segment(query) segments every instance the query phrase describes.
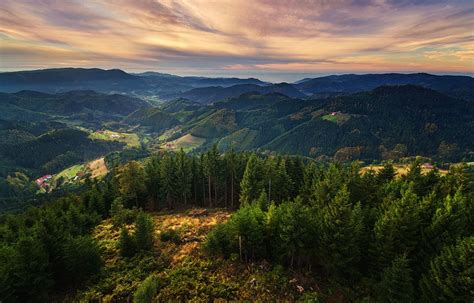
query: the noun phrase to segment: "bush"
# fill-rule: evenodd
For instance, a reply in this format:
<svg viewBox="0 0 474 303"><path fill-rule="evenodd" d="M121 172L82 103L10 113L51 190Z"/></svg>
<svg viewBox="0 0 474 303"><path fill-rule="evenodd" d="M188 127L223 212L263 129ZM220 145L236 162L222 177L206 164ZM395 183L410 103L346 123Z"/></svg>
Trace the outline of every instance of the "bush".
<svg viewBox="0 0 474 303"><path fill-rule="evenodd" d="M133 238L129 233L127 229L128 228L123 227L121 230L120 237L118 245L119 247L120 255L123 257L131 257L135 254L137 250L135 242Z"/></svg>
<svg viewBox="0 0 474 303"><path fill-rule="evenodd" d="M179 233L176 230L172 229L168 229L160 233L160 240L164 242L172 242L176 244L178 244L182 241L181 240Z"/></svg>
<svg viewBox="0 0 474 303"><path fill-rule="evenodd" d="M212 254L220 255L224 257L229 257L235 250L232 246L233 244L229 230L229 224L219 224L209 232L203 247L207 253ZM239 254L234 254L237 255L237 259Z"/></svg>
<svg viewBox="0 0 474 303"><path fill-rule="evenodd" d="M134 239L138 250L151 250L153 246L154 240L154 226L152 218L148 215L143 212L140 212L137 217L135 228Z"/></svg>
<svg viewBox="0 0 474 303"><path fill-rule="evenodd" d="M156 276L155 275L151 275L145 279L140 285L134 294L133 301L136 303L151 303L153 299L157 294L160 288L162 283L160 279Z"/></svg>

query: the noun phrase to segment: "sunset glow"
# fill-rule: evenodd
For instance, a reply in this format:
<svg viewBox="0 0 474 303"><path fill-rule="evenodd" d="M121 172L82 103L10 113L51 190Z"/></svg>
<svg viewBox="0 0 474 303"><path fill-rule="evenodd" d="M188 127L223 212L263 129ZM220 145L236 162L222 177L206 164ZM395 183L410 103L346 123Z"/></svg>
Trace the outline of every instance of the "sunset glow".
<svg viewBox="0 0 474 303"><path fill-rule="evenodd" d="M78 1L30 0L3 0L0 4L0 70L11 70L74 66L80 67L120 68L131 72L150 70L180 74L223 75L254 75L291 74L370 72L391 72L474 73L474 1L372 0L295 1L245 0L238 1L224 0L217 1L181 0L82 0Z"/></svg>

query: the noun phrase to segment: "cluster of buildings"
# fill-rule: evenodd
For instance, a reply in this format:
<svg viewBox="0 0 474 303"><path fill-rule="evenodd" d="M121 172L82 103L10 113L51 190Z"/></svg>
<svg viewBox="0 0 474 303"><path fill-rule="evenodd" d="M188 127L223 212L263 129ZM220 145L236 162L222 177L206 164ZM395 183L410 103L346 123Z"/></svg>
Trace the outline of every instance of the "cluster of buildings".
<svg viewBox="0 0 474 303"><path fill-rule="evenodd" d="M53 176L51 175L45 175L35 180L35 183L40 187L46 190L48 190L49 189L51 185L50 183L52 179Z"/></svg>

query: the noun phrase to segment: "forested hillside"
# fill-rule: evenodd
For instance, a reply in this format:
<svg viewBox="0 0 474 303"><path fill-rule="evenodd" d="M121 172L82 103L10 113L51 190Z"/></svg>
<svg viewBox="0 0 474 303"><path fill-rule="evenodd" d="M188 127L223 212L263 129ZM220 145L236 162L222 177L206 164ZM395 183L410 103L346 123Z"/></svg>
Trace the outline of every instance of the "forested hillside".
<svg viewBox="0 0 474 303"><path fill-rule="evenodd" d="M199 108L195 104L191 112L185 109L189 105L184 101L174 101L170 103L174 109L172 115L187 118L182 121L180 128L171 136L173 140L186 135L191 135L206 140L199 148L206 149L216 142L222 150L233 147L239 150L257 149L346 161L357 159L397 159L408 156L420 155L437 158L442 161L471 161L474 138L471 131L474 114L470 101L452 98L435 91L417 86L381 86L373 91L311 100L290 98L281 94L264 94L248 93Z"/></svg>
<svg viewBox="0 0 474 303"><path fill-rule="evenodd" d="M2 215L0 223L0 296L3 302L64 300L71 301L130 301L141 302L187 300L203 301L224 300L296 301L433 302L471 302L474 296L472 275L474 210L472 169L462 165L453 166L445 176L435 169L423 174L419 162L414 162L406 174L397 177L393 166L387 163L381 170L362 173L358 163L326 165L300 157L264 156L253 153L236 153L230 150L222 154L215 148L199 155L189 156L183 152L158 154L146 159L117 166L107 178L79 194L72 194L19 214ZM226 211L212 210L216 207L236 210L229 219ZM185 212L191 206L207 207L203 210Z"/></svg>

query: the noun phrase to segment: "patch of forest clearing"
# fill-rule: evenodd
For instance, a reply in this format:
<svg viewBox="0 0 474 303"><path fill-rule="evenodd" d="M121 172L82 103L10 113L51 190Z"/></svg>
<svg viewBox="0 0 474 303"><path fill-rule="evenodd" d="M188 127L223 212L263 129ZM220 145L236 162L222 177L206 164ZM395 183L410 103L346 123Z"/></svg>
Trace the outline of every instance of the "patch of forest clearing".
<svg viewBox="0 0 474 303"><path fill-rule="evenodd" d="M102 302L116 302L124 300L128 301L139 285L149 276L155 276L163 282L157 300L165 302L174 301L186 301L201 302L229 300L250 301L266 301L270 300L293 301L302 296L305 291L319 290L319 285L312 279L300 273L287 271L282 266L273 266L268 262L238 262L238 255L228 260L207 255L202 247L209 232L217 225L227 222L233 212L224 208L209 209L205 208L192 208L181 210L153 212L149 213L154 223L154 244L151 252L143 253L125 261L120 254L120 229L114 225L113 219L105 219L91 233L104 254L104 269L100 279L89 288L75 295L74 301L88 301L101 298ZM136 230L134 224L125 224L131 234Z"/></svg>
<svg viewBox="0 0 474 303"><path fill-rule="evenodd" d="M197 148L204 144L206 140L203 138L198 137L190 134L187 134L173 141L168 142L163 144L162 147L163 148L167 150L178 150L182 148L185 152L189 152L196 148Z"/></svg>
<svg viewBox="0 0 474 303"><path fill-rule="evenodd" d="M421 173L425 175L432 171L436 170L439 174L443 176L447 174L449 170L438 168L430 164L426 163L422 165L421 166ZM405 176L409 173L411 165L409 164L393 164L393 168L395 169L396 175L398 177ZM370 171L376 173L382 170L383 170L384 166L382 165L367 165L369 166L362 167L360 171L363 175L364 174ZM461 165L459 164L453 164L456 165Z"/></svg>
<svg viewBox="0 0 474 303"><path fill-rule="evenodd" d="M90 138L108 141L116 141L125 143L129 148L135 148L140 147L140 140L139 136L135 133L129 133L117 132L109 130L97 130L99 131L92 132L89 134Z"/></svg>

